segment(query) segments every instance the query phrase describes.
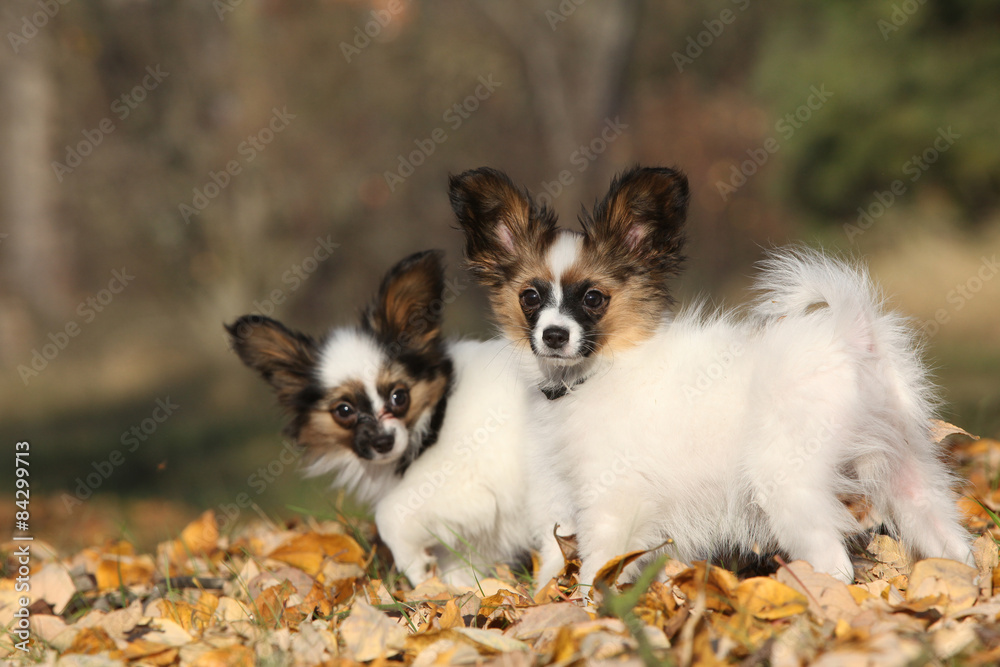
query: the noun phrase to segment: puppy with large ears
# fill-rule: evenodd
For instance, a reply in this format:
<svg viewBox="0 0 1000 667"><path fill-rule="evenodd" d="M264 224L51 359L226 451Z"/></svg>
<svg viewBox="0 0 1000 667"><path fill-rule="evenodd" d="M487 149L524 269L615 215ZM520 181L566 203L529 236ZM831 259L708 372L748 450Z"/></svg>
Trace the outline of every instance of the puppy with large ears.
<svg viewBox="0 0 1000 667"><path fill-rule="evenodd" d="M610 356L649 337L656 331L672 301L665 280L678 272L683 260L683 224L688 198L687 180L680 172L667 168L633 170L615 180L607 197L595 209L592 216L582 217L583 233L557 228L554 215L545 207L538 207L501 172L486 167L451 178L451 203L465 235L468 265L478 282L488 287L494 316L508 338L529 344L543 374L539 384L546 393L561 393L584 378L601 356Z"/></svg>
<svg viewBox="0 0 1000 667"><path fill-rule="evenodd" d="M509 339L532 350L553 436L543 446L548 458L538 467L555 513L569 511L575 523L581 558L581 583L590 584L599 568L617 554L669 544L664 550L682 560L705 558L723 550L778 550L848 582L855 576L845 540L860 529L839 498L857 495L869 501L887 528L918 554L972 562L968 533L959 526L951 479L928 432L937 401L912 330L901 316L889 311L863 268L803 248L775 252L764 262L756 283L757 298L745 311L709 314L699 304L674 315L664 280L679 269L688 196L687 179L675 169L635 168L614 179L605 198L582 221L583 233L556 229L554 218L500 172L482 168L451 179L451 202L466 237L466 252L473 275L489 289L494 315ZM634 577L641 562L624 573Z"/></svg>
<svg viewBox="0 0 1000 667"><path fill-rule="evenodd" d="M441 336L443 277L440 252L428 251L405 258L388 272L373 303L364 312L359 326L336 328L321 340L293 331L269 318L248 314L227 327L233 348L245 364L254 369L273 387L279 402L291 417L286 433L305 449L308 475L334 474L334 484L347 489L373 508L379 533L392 552L398 569L415 585L438 571L448 582L471 585L477 573L499 562L513 562L534 546L537 538L529 517L525 486L525 450L531 438L526 431L527 391L514 374L503 372L502 342L448 341Z"/></svg>

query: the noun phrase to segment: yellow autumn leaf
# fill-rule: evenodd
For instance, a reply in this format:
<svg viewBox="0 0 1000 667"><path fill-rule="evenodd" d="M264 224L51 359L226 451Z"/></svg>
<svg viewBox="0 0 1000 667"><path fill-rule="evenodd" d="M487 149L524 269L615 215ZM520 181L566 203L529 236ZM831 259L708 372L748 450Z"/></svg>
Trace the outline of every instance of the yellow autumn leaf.
<svg viewBox="0 0 1000 667"><path fill-rule="evenodd" d="M788 586L768 577L753 577L742 582L736 587L735 598L738 610L744 610L759 619L766 620L775 620L785 618L805 612L808 607L808 601L805 596Z"/></svg>
<svg viewBox="0 0 1000 667"><path fill-rule="evenodd" d="M153 560L148 554L136 557L124 556L108 557L102 558L98 565L95 575L97 586L99 590L115 589L126 586L150 584L155 570L155 565Z"/></svg>
<svg viewBox="0 0 1000 667"><path fill-rule="evenodd" d="M192 667L253 667L255 660L254 652L249 647L234 645L208 651L199 655L196 659L191 662Z"/></svg>
<svg viewBox="0 0 1000 667"><path fill-rule="evenodd" d="M707 609L715 610L730 610L733 606L735 592L739 582L736 576L727 570L713 565L709 565L704 561L696 561L693 566L675 575L673 579L674 585L678 587L692 604L704 589Z"/></svg>
<svg viewBox="0 0 1000 667"><path fill-rule="evenodd" d="M123 653L126 660L131 661L141 660L145 664L171 664L175 661L178 654L177 648L154 642L141 638L129 642Z"/></svg>
<svg viewBox="0 0 1000 667"><path fill-rule="evenodd" d="M285 604L294 590L293 586L287 580L278 585L272 586L266 589L253 601L259 615L259 621L267 627L277 628L283 625L284 620Z"/></svg>
<svg viewBox="0 0 1000 667"><path fill-rule="evenodd" d="M459 608L454 598L447 601L439 618L440 627L445 630L458 627L466 627Z"/></svg>
<svg viewBox="0 0 1000 667"><path fill-rule="evenodd" d="M213 511L209 510L205 512L196 520L187 525L181 533L180 541L190 554L201 555L209 553L216 547L219 535L217 522Z"/></svg>
<svg viewBox="0 0 1000 667"><path fill-rule="evenodd" d="M941 602L941 607L953 610L961 609L972 605L978 596L979 589L976 583L977 569L953 560L937 558L929 558L916 563L909 578L909 586L905 597L911 602L939 595L944 596Z"/></svg>
<svg viewBox="0 0 1000 667"><path fill-rule="evenodd" d="M639 558L648 553L648 550L638 550L617 556L609 561L602 567L600 568L595 577L594 584L595 588L600 584L610 587L614 585L624 568Z"/></svg>
<svg viewBox="0 0 1000 667"><path fill-rule="evenodd" d="M365 565L364 552L358 544L349 536L341 534L322 534L311 532L303 535L298 535L287 541L270 553L267 557L296 567L313 576L318 574L326 558L331 558L338 562L356 564L363 567Z"/></svg>
<svg viewBox="0 0 1000 667"><path fill-rule="evenodd" d="M64 655L69 654L74 654L95 655L104 652L111 652L112 657L118 657L120 654L114 641L104 630L98 627L83 628L75 637L70 647L63 652Z"/></svg>

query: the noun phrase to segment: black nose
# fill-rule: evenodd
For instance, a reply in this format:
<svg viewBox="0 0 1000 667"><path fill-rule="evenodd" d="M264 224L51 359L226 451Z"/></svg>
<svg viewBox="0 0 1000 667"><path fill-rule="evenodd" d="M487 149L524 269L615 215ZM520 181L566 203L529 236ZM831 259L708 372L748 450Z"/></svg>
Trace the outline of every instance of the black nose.
<svg viewBox="0 0 1000 667"><path fill-rule="evenodd" d="M394 444L395 438L392 434L385 434L374 437L371 441L371 446L376 452L384 454L385 453L390 452Z"/></svg>
<svg viewBox="0 0 1000 667"><path fill-rule="evenodd" d="M546 346L554 350L562 348L569 339L569 333L566 328L557 326L548 326L543 332L542 339Z"/></svg>

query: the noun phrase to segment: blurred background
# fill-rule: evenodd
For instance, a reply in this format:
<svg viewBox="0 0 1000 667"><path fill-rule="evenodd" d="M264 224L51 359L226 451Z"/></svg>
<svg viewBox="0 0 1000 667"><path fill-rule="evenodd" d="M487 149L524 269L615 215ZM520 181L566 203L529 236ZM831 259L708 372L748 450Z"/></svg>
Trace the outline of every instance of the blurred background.
<svg viewBox="0 0 1000 667"><path fill-rule="evenodd" d="M614 173L632 163L676 165L688 172L692 187L689 264L676 289L683 300L707 293L717 303L739 303L763 247L798 240L863 257L899 307L921 327L947 402L943 416L980 435L1000 435L1000 187L1000 5L986 0L839 0L823 3L564 0L446 3L394 0L6 0L0 64L0 443L31 442L32 530L61 545L117 537L159 541L206 507L218 510L223 521L336 512L340 499L319 481L301 482L282 447L282 419L267 388L228 351L221 324L249 311L268 314L314 334L353 320L386 269L405 254L430 247L446 248L459 296L447 314L450 332L489 336L484 299L460 271L460 241L447 200L447 175L485 164L501 168L557 210L566 226L605 192ZM12 466L2 465L5 498L13 495Z"/></svg>

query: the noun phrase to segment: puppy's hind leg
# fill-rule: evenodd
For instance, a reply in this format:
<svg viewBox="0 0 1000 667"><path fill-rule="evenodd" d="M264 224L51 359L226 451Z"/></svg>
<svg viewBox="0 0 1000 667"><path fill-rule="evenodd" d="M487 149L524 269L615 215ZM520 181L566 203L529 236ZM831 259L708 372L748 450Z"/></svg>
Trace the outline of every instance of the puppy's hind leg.
<svg viewBox="0 0 1000 667"><path fill-rule="evenodd" d="M837 527L844 523L844 508L833 494L815 489L789 488L775 493L764 501L763 506L779 547L794 560L807 560L817 572L825 572L847 583L854 583L853 565L844 543L843 532Z"/></svg>
<svg viewBox="0 0 1000 667"><path fill-rule="evenodd" d="M827 430L818 437L806 438L786 430L769 447L766 454L757 460L753 476L755 483L753 498L763 511L776 544L793 559L807 560L817 572L825 572L847 583L854 581L853 565L844 543L844 536L856 523L835 495L836 465L827 454L836 447L834 430Z"/></svg>
<svg viewBox="0 0 1000 667"><path fill-rule="evenodd" d="M888 513L904 543L924 557L938 557L947 558L974 565L969 535L960 525L955 495L950 488L950 478L942 464L929 454L925 454L925 458L907 457L898 462L889 480L888 488L880 500L888 506Z"/></svg>

